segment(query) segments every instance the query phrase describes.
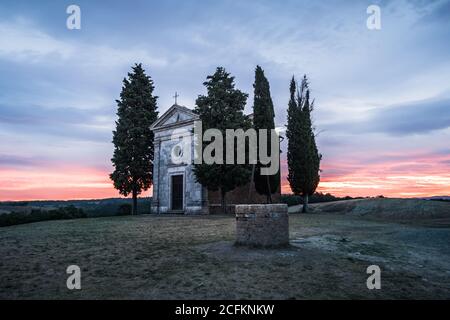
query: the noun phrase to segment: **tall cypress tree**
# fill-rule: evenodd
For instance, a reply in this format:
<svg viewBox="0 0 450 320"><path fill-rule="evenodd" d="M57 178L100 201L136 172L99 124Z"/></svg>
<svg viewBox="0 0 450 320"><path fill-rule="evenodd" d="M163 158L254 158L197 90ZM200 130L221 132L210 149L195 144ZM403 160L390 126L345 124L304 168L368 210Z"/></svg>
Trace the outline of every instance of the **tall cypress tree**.
<svg viewBox="0 0 450 320"><path fill-rule="evenodd" d="M301 168L300 164L297 160L301 155L299 136L300 136L300 123L301 109L299 110L296 98L296 92L297 92L295 79L292 77L290 85L290 98L288 106L288 112L286 136L288 140L287 162L288 164L288 178L292 192L297 195L300 193L300 180L298 176Z"/></svg>
<svg viewBox="0 0 450 320"><path fill-rule="evenodd" d="M310 102L310 94L308 81L306 75L303 78L299 91L296 88L296 84L293 76L290 86L290 99L288 109L288 122L286 135L288 139L288 167L289 171L288 178L292 192L303 197L303 207L302 212L307 212L308 208L308 200L309 196L313 195L318 185L320 178L320 164L321 158L315 140L314 130L312 126L311 115L313 108L313 102Z"/></svg>
<svg viewBox="0 0 450 320"><path fill-rule="evenodd" d="M118 106L116 128L113 132L114 153L112 160L114 170L110 177L114 183L114 187L119 190L120 194L127 196L131 194L133 199L132 214L137 214L137 197L141 192L149 189L153 182L153 165L154 151L153 140L154 136L149 126L156 120L158 115L157 108L157 96L153 95L154 86L151 78L145 74L141 64L136 64L128 75L128 79L124 77L122 90L120 96L120 100L116 100Z"/></svg>
<svg viewBox="0 0 450 320"><path fill-rule="evenodd" d="M217 129L222 133L222 137L226 137L226 129L240 129L247 130L251 125L250 120L243 113L248 95L235 88L234 79L224 68L218 67L215 73L207 77L207 81L203 83L207 90L207 95L201 95L197 98L195 110L202 122L202 130ZM244 185L249 182L251 171L251 166L244 164L235 164L226 164L225 161L226 139L223 139L223 164L207 164L203 162L202 164L195 164L193 170L196 176L196 180L209 190L214 191L220 191L222 200L222 210L226 214L226 194L238 186ZM207 144L203 143L202 152ZM235 159L237 155L235 144Z"/></svg>
<svg viewBox="0 0 450 320"><path fill-rule="evenodd" d="M255 71L254 94L253 117L253 126L258 133L260 129L267 129L269 135L271 129L275 129L274 112L273 104L270 93L270 86L262 68L258 65ZM259 140L258 142L258 162L255 166L254 181L256 190L259 194L266 195L268 203L272 203L271 194L276 192L278 189L280 181L280 171L279 169L275 175L261 175L261 167L265 167L259 162ZM271 143L270 139L267 139L267 150L271 152ZM278 149L273 151L279 153Z"/></svg>

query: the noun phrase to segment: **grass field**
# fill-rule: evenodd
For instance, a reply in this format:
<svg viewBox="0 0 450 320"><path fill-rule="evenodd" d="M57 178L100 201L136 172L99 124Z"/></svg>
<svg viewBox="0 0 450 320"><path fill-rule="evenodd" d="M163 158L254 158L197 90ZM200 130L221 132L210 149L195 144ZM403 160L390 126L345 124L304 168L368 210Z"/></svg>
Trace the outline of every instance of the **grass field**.
<svg viewBox="0 0 450 320"><path fill-rule="evenodd" d="M290 215L290 234L292 247L281 250L253 250L233 246L235 219L230 216L211 216L199 217L146 215L131 217L112 217L43 222L0 228L0 299L29 299L53 298L66 299L185 299L258 299L365 298L450 298L450 228L418 226L364 220L359 217L324 214ZM66 287L66 267L72 264L80 265L82 272L82 290L69 291ZM377 263L382 269L381 290L368 290L366 286L366 267Z"/></svg>

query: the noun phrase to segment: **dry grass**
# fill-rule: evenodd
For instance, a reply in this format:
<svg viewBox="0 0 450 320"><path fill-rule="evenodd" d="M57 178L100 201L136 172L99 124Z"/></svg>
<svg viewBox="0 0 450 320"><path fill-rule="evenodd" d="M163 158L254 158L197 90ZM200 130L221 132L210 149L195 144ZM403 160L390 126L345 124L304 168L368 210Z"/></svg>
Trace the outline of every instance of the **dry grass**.
<svg viewBox="0 0 450 320"><path fill-rule="evenodd" d="M418 227L362 220L358 218L335 215L290 215L290 231L293 247L283 250L252 250L233 246L235 219L229 216L190 217L182 216L147 216L119 217L44 222L0 228L0 298L119 299L185 299L235 299L386 298L450 298L449 272L450 268L450 253L448 248L450 229ZM382 269L382 290L372 292L366 288L366 267L371 264L379 264ZM69 291L66 287L66 266L76 264L82 268L82 291Z"/></svg>
<svg viewBox="0 0 450 320"><path fill-rule="evenodd" d="M367 219L376 219L384 221L391 221L411 224L412 225L421 225L450 227L450 202L415 199L374 198L369 199L365 199L347 200L323 203L319 203L310 205L311 212L316 213L337 214L364 217ZM301 212L301 205L289 207L289 213Z"/></svg>

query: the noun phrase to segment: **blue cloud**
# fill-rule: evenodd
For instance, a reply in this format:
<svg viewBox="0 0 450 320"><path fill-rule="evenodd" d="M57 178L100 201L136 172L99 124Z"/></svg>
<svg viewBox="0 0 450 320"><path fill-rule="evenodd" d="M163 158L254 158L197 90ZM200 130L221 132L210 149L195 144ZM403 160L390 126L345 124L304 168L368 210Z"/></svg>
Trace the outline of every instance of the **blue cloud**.
<svg viewBox="0 0 450 320"><path fill-rule="evenodd" d="M375 109L371 114L368 120L365 124L370 131L374 131L386 133L403 135L410 134L421 134L436 130L444 129L450 127L450 99L437 100L433 99L395 106Z"/></svg>
<svg viewBox="0 0 450 320"><path fill-rule="evenodd" d="M12 155L2 154L0 154L0 166L4 166L23 167L28 167L36 165L37 161L36 159L33 159L25 157Z"/></svg>

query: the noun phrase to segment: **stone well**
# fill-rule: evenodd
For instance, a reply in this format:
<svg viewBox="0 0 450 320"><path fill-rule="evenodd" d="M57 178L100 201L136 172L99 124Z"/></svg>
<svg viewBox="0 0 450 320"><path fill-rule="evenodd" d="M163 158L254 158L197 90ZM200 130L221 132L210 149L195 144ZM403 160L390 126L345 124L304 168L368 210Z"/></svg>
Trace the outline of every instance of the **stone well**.
<svg viewBox="0 0 450 320"><path fill-rule="evenodd" d="M280 247L289 245L289 223L288 208L286 204L253 204L249 205L236 205L235 209L236 219L236 245L242 245L254 247Z"/></svg>

